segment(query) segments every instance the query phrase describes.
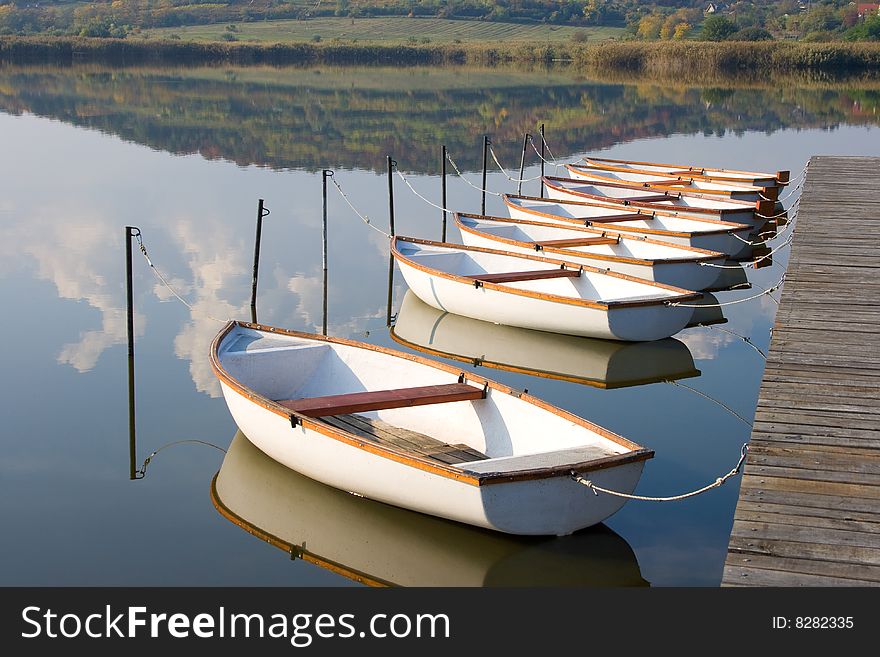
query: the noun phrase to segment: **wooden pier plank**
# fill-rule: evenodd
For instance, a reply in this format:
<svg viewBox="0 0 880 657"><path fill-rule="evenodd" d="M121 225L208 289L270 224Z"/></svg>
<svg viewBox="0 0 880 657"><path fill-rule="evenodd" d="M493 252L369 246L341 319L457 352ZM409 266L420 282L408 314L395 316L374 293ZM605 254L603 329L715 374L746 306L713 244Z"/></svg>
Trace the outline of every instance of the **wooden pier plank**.
<svg viewBox="0 0 880 657"><path fill-rule="evenodd" d="M875 348L880 331L880 218L880 190L864 186L864 180L876 179L880 171L880 157L812 157L803 190L786 279L774 327L758 401L748 457L742 481L722 579L722 586L880 586L880 359ZM831 223L836 228L832 234L822 228Z"/></svg>

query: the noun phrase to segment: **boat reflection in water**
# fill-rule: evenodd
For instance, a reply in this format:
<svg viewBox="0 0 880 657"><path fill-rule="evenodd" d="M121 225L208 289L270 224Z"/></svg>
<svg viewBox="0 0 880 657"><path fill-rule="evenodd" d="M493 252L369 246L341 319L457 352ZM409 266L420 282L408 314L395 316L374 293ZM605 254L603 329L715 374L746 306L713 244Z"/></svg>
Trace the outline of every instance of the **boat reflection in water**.
<svg viewBox="0 0 880 657"><path fill-rule="evenodd" d="M646 586L633 551L625 540L602 524L563 538L513 536L485 530L375 502L327 486L299 474L268 457L238 432L234 437L220 469L212 482L211 495L214 505L223 516L255 536L293 555L367 585L385 586Z"/></svg>
<svg viewBox="0 0 880 657"><path fill-rule="evenodd" d="M672 338L649 342L622 342L549 333L485 322L441 311L425 304L411 292L407 290L391 333L392 338L400 344L424 353L496 369L573 382L600 388L618 388L699 376L690 352L685 344Z"/></svg>

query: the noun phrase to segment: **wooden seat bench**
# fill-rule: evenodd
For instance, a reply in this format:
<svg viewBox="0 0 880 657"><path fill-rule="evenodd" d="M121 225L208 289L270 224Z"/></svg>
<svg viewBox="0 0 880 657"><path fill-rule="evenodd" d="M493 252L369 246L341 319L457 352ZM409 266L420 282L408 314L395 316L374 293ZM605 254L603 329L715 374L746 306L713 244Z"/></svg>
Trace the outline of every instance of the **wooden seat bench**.
<svg viewBox="0 0 880 657"><path fill-rule="evenodd" d="M581 273L579 269L570 269L554 268L556 269L522 271L516 272L488 273L469 275L465 277L482 282L499 283L535 280L566 277L571 278L579 277Z"/></svg>
<svg viewBox="0 0 880 657"><path fill-rule="evenodd" d="M535 245L542 248L547 247L554 247L558 248L582 246L586 246L612 244L617 244L619 240L616 238L601 236L595 236L597 237L561 239L537 241Z"/></svg>
<svg viewBox="0 0 880 657"><path fill-rule="evenodd" d="M342 414L320 418L322 422L356 435L371 442L394 447L420 456L427 457L448 465L488 459L488 456L464 444L449 444L417 432L395 426L377 419L369 418L354 414Z"/></svg>
<svg viewBox="0 0 880 657"><path fill-rule="evenodd" d="M592 217L587 217L584 219L591 224L598 223L610 223L627 221L648 219L651 216L643 213L631 213L627 214L607 215Z"/></svg>
<svg viewBox="0 0 880 657"><path fill-rule="evenodd" d="M336 415L450 402L484 399L486 395L485 390L465 383L447 384L394 389L315 397L293 400L278 400L277 403L301 415L314 418Z"/></svg>

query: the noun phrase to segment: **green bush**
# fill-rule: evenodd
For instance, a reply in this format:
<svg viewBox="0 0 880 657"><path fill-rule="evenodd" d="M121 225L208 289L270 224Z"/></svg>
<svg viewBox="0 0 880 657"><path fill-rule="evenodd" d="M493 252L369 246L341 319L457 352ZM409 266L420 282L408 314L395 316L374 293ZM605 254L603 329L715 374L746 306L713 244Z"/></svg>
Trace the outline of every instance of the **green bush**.
<svg viewBox="0 0 880 657"><path fill-rule="evenodd" d="M721 41L726 39L737 31L736 25L729 19L724 16L711 16L704 21L700 34L700 36L703 40L714 41Z"/></svg>

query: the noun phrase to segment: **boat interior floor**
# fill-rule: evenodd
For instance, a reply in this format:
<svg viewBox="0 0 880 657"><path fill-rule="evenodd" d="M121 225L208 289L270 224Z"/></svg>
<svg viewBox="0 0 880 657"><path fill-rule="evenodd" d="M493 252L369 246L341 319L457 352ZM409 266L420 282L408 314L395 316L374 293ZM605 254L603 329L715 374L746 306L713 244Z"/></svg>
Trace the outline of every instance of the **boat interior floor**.
<svg viewBox="0 0 880 657"><path fill-rule="evenodd" d="M417 432L395 426L377 419L355 414L343 414L320 417L321 421L371 442L405 450L423 457L427 457L444 464L451 465L488 459L488 456L464 444L451 445Z"/></svg>

